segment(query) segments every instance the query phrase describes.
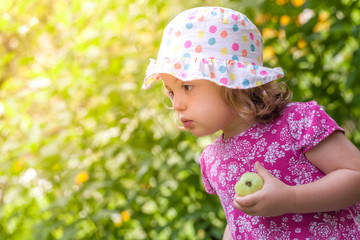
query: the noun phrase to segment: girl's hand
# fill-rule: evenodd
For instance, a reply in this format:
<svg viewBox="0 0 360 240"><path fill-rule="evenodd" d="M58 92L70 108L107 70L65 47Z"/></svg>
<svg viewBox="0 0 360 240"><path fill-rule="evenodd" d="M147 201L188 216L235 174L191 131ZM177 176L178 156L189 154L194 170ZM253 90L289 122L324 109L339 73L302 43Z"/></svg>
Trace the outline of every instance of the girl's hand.
<svg viewBox="0 0 360 240"><path fill-rule="evenodd" d="M236 194L235 193L234 200L234 204L236 208L242 211L246 214L256 216L276 216L291 212L291 210L295 205L295 191L288 185L276 178L270 173L258 162L256 162L255 167L258 173L264 180L264 184L262 189L252 194L242 197Z"/></svg>

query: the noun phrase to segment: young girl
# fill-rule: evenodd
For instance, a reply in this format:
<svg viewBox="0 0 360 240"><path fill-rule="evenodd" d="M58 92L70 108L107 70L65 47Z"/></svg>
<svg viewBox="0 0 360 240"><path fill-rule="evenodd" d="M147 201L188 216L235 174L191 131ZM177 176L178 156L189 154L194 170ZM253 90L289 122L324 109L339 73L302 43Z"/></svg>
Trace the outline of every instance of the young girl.
<svg viewBox="0 0 360 240"><path fill-rule="evenodd" d="M148 88L152 82L161 79L184 128L196 136L204 136L222 130L222 135L204 150L201 159L201 170L206 191L211 194L217 194L225 211L227 223L223 239L286 239L360 239L360 152L344 135L344 131L323 110L316 102L298 103L290 103L291 94L285 84L274 81L284 76L281 68L263 68L261 34L254 24L244 15L231 9L215 7L200 7L183 12L173 19L165 29L157 60L152 60L148 68L143 88ZM264 179L264 188L243 198L235 194L234 187L242 174L249 171L256 172Z"/></svg>

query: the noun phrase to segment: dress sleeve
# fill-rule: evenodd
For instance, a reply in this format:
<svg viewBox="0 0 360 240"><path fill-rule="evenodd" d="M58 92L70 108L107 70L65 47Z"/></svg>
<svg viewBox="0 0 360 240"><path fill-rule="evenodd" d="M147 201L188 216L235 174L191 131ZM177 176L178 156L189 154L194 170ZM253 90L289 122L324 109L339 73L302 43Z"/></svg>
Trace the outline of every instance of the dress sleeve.
<svg viewBox="0 0 360 240"><path fill-rule="evenodd" d="M201 156L201 160L200 162L202 177L203 182L205 189L206 192L210 194L216 194L216 192L212 186L210 182L209 173L209 172L207 169L209 168L208 164L209 165L207 150L207 147L203 152Z"/></svg>
<svg viewBox="0 0 360 240"><path fill-rule="evenodd" d="M288 121L292 134L299 149L300 149L304 152L306 152L318 144L327 137L336 131L340 131L344 133L344 130L319 106L317 102L313 101L307 103L299 104L293 108L288 116Z"/></svg>

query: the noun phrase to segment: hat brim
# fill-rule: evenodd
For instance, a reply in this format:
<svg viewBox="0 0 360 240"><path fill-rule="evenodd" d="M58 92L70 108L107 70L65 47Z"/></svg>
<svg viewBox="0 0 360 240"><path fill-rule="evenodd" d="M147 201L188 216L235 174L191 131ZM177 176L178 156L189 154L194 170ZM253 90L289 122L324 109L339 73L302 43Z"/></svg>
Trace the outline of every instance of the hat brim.
<svg viewBox="0 0 360 240"><path fill-rule="evenodd" d="M219 60L211 58L198 58L194 59L188 58L179 59L170 59L158 60L150 59L150 63L146 71L146 75L142 89L148 89L152 83L160 79L159 73L164 73L172 75L182 81L200 80L201 79L208 80L224 87L236 89L247 89L259 86L275 80L284 77L284 71L279 67L273 68L269 68L251 63L232 60Z"/></svg>

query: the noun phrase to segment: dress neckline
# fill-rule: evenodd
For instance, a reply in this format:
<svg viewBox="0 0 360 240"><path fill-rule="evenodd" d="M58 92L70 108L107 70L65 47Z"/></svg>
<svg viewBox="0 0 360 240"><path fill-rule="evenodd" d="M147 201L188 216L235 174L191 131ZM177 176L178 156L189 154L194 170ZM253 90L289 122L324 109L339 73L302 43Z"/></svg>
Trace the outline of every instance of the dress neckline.
<svg viewBox="0 0 360 240"><path fill-rule="evenodd" d="M224 138L224 133L222 133L219 137L220 141L224 143L226 143L238 138L241 137L254 129L259 127L261 125L265 125L265 123L257 122L255 123L251 126L245 130L233 136L228 138Z"/></svg>

